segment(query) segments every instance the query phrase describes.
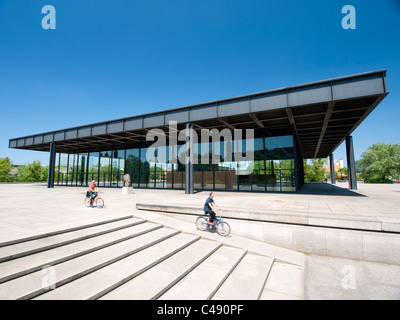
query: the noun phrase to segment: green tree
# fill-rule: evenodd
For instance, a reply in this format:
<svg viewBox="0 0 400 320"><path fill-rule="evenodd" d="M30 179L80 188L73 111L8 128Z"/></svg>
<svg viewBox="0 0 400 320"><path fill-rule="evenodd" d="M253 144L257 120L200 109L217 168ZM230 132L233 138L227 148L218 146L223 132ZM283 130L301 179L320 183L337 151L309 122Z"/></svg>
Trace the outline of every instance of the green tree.
<svg viewBox="0 0 400 320"><path fill-rule="evenodd" d="M377 143L369 147L366 152L361 155L361 159L359 162L359 164L363 178L367 182L375 181L376 182L384 182L389 179L389 177L400 177L400 143L393 144Z"/></svg>
<svg viewBox="0 0 400 320"><path fill-rule="evenodd" d="M325 170L323 166L327 163L327 159L312 159L311 161L311 165L305 162L304 166L305 166L306 179L305 180L309 182L316 182L321 181L325 179Z"/></svg>
<svg viewBox="0 0 400 320"><path fill-rule="evenodd" d="M0 158L0 182L8 182L12 181L11 173L12 165L12 164L9 158L8 157L6 158Z"/></svg>
<svg viewBox="0 0 400 320"><path fill-rule="evenodd" d="M20 166L19 169L19 174L18 181L21 182L42 182L47 180L48 172L48 167L43 167L41 166L41 162L37 160L36 160L31 163L24 166Z"/></svg>

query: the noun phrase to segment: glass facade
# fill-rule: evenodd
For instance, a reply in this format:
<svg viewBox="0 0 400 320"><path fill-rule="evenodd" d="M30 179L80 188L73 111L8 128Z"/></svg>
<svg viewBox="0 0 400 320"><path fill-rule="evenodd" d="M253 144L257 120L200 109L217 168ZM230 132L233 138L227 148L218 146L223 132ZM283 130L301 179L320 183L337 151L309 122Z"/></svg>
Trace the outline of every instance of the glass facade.
<svg viewBox="0 0 400 320"><path fill-rule="evenodd" d="M246 150L245 146L248 140L241 140L230 143L223 141L216 143L199 143L194 145L195 155L199 164L194 164L194 190L214 190L260 192L295 192L295 155L293 139L292 135L255 138L254 143L254 161L245 161L241 158L235 158L235 151ZM170 160L172 155L179 157L183 156L185 151L185 145L180 145L173 147L149 147L120 150L108 150L97 152L71 154L63 153L57 154L56 171L56 185L86 186L94 179L100 187L123 187L123 174L129 174L134 188L179 189L185 189L185 165L178 160L176 164Z"/></svg>

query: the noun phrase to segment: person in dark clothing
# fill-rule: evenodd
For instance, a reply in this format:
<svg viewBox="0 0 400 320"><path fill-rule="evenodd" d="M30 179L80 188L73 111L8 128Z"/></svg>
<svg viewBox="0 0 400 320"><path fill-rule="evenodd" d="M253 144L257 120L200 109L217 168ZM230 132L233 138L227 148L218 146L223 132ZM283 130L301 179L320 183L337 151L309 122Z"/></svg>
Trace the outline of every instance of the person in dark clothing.
<svg viewBox="0 0 400 320"><path fill-rule="evenodd" d="M205 214L210 214L211 217L210 218L208 222L208 223L212 225L214 222L216 213L216 209L215 207L219 208L217 204L215 203L214 198L214 194L215 193L211 192L204 205L203 211L204 209Z"/></svg>

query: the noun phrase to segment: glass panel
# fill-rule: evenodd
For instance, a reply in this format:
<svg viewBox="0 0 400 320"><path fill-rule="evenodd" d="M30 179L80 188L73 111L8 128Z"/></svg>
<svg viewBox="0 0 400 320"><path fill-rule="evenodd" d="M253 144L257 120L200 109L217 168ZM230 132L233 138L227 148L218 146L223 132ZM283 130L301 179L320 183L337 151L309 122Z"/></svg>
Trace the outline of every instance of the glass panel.
<svg viewBox="0 0 400 320"><path fill-rule="evenodd" d="M104 151L100 153L100 171L99 182L99 186L110 186L111 182L111 164L112 152L110 151Z"/></svg>
<svg viewBox="0 0 400 320"><path fill-rule="evenodd" d="M234 145L235 144L223 141L223 148L221 145L221 150L223 150L223 161L219 163L218 171L225 171L225 190L238 190L238 178L237 171L238 165L237 161L234 161L234 156L233 151Z"/></svg>
<svg viewBox="0 0 400 320"><path fill-rule="evenodd" d="M237 171L236 171L238 178L238 189L242 191L251 191L251 181L250 176L248 173L249 163L245 161L239 161L239 157L234 159L237 163ZM235 140L234 143L234 152L238 152L241 148L243 154L246 149L245 144L245 140L241 140L239 141Z"/></svg>
<svg viewBox="0 0 400 320"><path fill-rule="evenodd" d="M201 171L194 171L194 189L202 190L203 188L203 172Z"/></svg>
<svg viewBox="0 0 400 320"><path fill-rule="evenodd" d="M139 156L140 158L140 149L138 148L136 149L130 149L126 150L126 164L125 173L128 173L131 177L132 186L135 188L139 187L140 165Z"/></svg>
<svg viewBox="0 0 400 320"><path fill-rule="evenodd" d="M229 165L228 170L226 173L226 189L229 190L238 190L238 175L236 174L237 172L237 162L230 162ZM227 164L227 162L224 163Z"/></svg>
<svg viewBox="0 0 400 320"><path fill-rule="evenodd" d="M154 175L150 176L150 172L153 171L154 173L154 162L151 162L147 161L147 152L148 148L141 148L140 151L140 176L139 187L144 188L153 188L154 186Z"/></svg>
<svg viewBox="0 0 400 320"><path fill-rule="evenodd" d="M285 159L294 159L293 136L281 136L279 137L269 137L265 139L266 155L266 159L272 160Z"/></svg>
<svg viewBox="0 0 400 320"><path fill-rule="evenodd" d="M112 165L112 173L111 186L118 187L122 187L124 182L123 178L125 166L125 150L114 150L113 152Z"/></svg>
<svg viewBox="0 0 400 320"><path fill-rule="evenodd" d="M214 179L213 175L214 171L203 171L203 181L204 189L208 189L210 190L214 189Z"/></svg>
<svg viewBox="0 0 400 320"><path fill-rule="evenodd" d="M76 185L77 175L77 166L78 156L75 154L71 154L69 155L68 170L68 185Z"/></svg>
<svg viewBox="0 0 400 320"><path fill-rule="evenodd" d="M165 188L166 186L165 187L166 181L165 183L166 177L166 163L156 163L155 170L155 178L154 176L155 183L155 187L158 188Z"/></svg>
<svg viewBox="0 0 400 320"><path fill-rule="evenodd" d="M167 175L168 169L170 166L164 161L168 161L168 149L166 146L162 146L157 148L155 154L157 157L157 161L155 164L155 187L158 188L166 188L167 186Z"/></svg>
<svg viewBox="0 0 400 320"><path fill-rule="evenodd" d="M99 181L98 173L99 171L99 152L93 152L89 153L89 162L88 169L89 167L88 174L88 183L90 183L93 179L98 185Z"/></svg>
<svg viewBox="0 0 400 320"><path fill-rule="evenodd" d="M174 164L173 166L174 169L172 174L173 184L173 188L176 189L182 189L184 185L184 180L183 182L184 176L184 172L180 171L176 171L178 170L178 164Z"/></svg>
<svg viewBox="0 0 400 320"><path fill-rule="evenodd" d="M78 164L77 179L78 185L83 186L83 185L87 185L86 176L87 165L88 155L87 153L83 153L78 155Z"/></svg>
<svg viewBox="0 0 400 320"><path fill-rule="evenodd" d="M267 183L267 191L295 191L294 180L294 164L293 159L294 159L293 136L281 136L279 137L269 137L265 139L265 153L266 161Z"/></svg>
<svg viewBox="0 0 400 320"><path fill-rule="evenodd" d="M177 146L178 150L178 156L177 167L177 171L185 172L185 163L183 162L179 161L184 159L184 155L186 151L185 149L185 145L179 145Z"/></svg>
<svg viewBox="0 0 400 320"><path fill-rule="evenodd" d="M215 171L214 174L214 186L216 190L225 190L225 181L226 171Z"/></svg>
<svg viewBox="0 0 400 320"><path fill-rule="evenodd" d="M229 172L231 168L232 160L232 156L231 147L228 148L228 143L222 141L218 143L213 143L214 151L220 160L218 164L214 164L212 168L214 172L214 188L217 190L227 190L227 176L229 176Z"/></svg>
<svg viewBox="0 0 400 320"><path fill-rule="evenodd" d="M67 173L68 167L67 169L68 159L68 154L63 153L61 154L60 155L60 160L59 173L59 177L58 184L61 185L65 185L66 183Z"/></svg>
<svg viewBox="0 0 400 320"><path fill-rule="evenodd" d="M239 184L239 190L244 191L251 191L251 175L246 175L242 174L238 176Z"/></svg>
<svg viewBox="0 0 400 320"><path fill-rule="evenodd" d="M178 153L178 157L177 164L174 164L173 183L173 188L176 189L184 189L185 187L185 176L186 178L185 171L186 167L184 163L183 163L178 159L183 159L184 157L185 149L185 145L178 145L177 147Z"/></svg>
<svg viewBox="0 0 400 320"><path fill-rule="evenodd" d="M272 191L276 192L280 191L280 180L279 169L280 165L279 160L270 160L266 161L266 173L267 187L267 191Z"/></svg>
<svg viewBox="0 0 400 320"><path fill-rule="evenodd" d="M59 179L59 165L60 157L60 153L56 153L55 165L54 180L54 184L57 185L58 185Z"/></svg>
<svg viewBox="0 0 400 320"><path fill-rule="evenodd" d="M171 164L169 164L167 165L166 174L166 187L169 188L173 188L173 169L175 165Z"/></svg>
<svg viewBox="0 0 400 320"><path fill-rule="evenodd" d="M197 156L198 163L193 165L194 171L194 188L202 190L203 189L214 189L213 176L213 171L215 166L212 165L212 161L211 154L212 148L211 150L212 143L198 143L200 144L195 144L195 148Z"/></svg>
<svg viewBox="0 0 400 320"><path fill-rule="evenodd" d="M291 192L291 191L295 191L294 168L294 160L292 159L290 160L282 160L281 163L281 169L282 167L281 174L281 187L282 191Z"/></svg>
<svg viewBox="0 0 400 320"><path fill-rule="evenodd" d="M256 138L258 139L254 139L254 154L253 171L251 179L252 185L252 191L265 191L265 171L264 148L264 143L263 138Z"/></svg>
<svg viewBox="0 0 400 320"><path fill-rule="evenodd" d="M193 171L193 175L194 183L193 181L194 187L194 189L201 190L203 189L203 176L201 162L201 155L199 152L200 144L194 144L194 151L195 153L194 158L197 162L197 164L194 164L193 167L194 173Z"/></svg>

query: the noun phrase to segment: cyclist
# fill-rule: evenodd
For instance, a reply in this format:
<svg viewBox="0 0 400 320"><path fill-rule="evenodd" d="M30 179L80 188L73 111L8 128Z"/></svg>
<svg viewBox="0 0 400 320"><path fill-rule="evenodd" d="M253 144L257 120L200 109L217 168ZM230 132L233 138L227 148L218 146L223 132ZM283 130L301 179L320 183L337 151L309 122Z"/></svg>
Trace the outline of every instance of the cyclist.
<svg viewBox="0 0 400 320"><path fill-rule="evenodd" d="M213 199L214 199L214 194L215 193L211 192L204 205L203 211L204 209L205 214L210 214L211 217L209 218L208 223L208 224L213 225L215 219L216 211L215 207L219 208L218 206Z"/></svg>
<svg viewBox="0 0 400 320"><path fill-rule="evenodd" d="M90 206L93 207L93 199L96 197L97 193L95 190L97 187L96 182L95 184L95 180L92 180L91 184L89 186L89 192L88 190L90 197Z"/></svg>

